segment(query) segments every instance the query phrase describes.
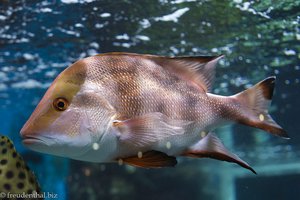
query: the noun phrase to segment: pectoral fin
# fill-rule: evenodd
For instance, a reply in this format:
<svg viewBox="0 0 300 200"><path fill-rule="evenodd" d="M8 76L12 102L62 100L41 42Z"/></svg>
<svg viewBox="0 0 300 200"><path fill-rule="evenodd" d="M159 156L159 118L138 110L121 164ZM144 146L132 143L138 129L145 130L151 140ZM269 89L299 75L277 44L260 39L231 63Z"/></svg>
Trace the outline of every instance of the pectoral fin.
<svg viewBox="0 0 300 200"><path fill-rule="evenodd" d="M171 167L175 166L177 163L176 157L170 156L167 155L167 154L157 151L156 151L152 150L154 151L150 151L143 153L141 152L135 156L125 158L121 158L117 160L124 162L123 163L131 165L136 167L151 168Z"/></svg>
<svg viewBox="0 0 300 200"><path fill-rule="evenodd" d="M212 133L210 133L207 135L197 143L191 147L185 152L182 155L184 156L201 158L204 157L214 158L214 159L226 161L235 163L251 171L255 174L257 173L244 161L234 154L229 152L224 146L220 140Z"/></svg>
<svg viewBox="0 0 300 200"><path fill-rule="evenodd" d="M125 143L139 147L145 147L153 144L167 137L174 135L180 135L184 133L185 127L191 123L190 121L177 120L171 119L161 113L156 112L152 113L146 114L142 116L138 116L134 118L122 121L116 120L113 123L113 125L119 135L118 136L121 142Z"/></svg>

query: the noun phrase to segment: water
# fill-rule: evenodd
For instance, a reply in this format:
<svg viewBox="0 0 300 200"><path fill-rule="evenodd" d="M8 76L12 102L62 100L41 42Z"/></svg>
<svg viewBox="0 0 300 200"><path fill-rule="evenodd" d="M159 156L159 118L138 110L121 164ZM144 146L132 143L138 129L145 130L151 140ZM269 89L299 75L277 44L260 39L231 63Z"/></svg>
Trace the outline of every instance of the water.
<svg viewBox="0 0 300 200"><path fill-rule="evenodd" d="M268 1L248 1L239 0L225 1L167 0L135 1L125 0L111 1L79 0L43 1L14 1L0 0L0 132L9 136L37 175L44 191L58 194L60 199L218 199L297 199L299 195L300 177L299 145L300 141L299 115L300 45L300 1L288 0L272 2ZM179 165L174 169L148 170L123 166L85 163L36 153L24 148L20 141L19 130L29 116L51 82L68 65L81 58L99 53L113 51L120 51L166 55L212 55L225 54L224 58L217 67L217 78L214 88L214 93L226 95L233 94L250 86L269 75L277 75L276 87L271 110L272 115L287 131L292 139L286 140L272 136L256 129L236 125L217 130L218 134L232 151L237 153L257 170L258 176L253 175L235 165L204 159L199 160L181 159Z"/></svg>

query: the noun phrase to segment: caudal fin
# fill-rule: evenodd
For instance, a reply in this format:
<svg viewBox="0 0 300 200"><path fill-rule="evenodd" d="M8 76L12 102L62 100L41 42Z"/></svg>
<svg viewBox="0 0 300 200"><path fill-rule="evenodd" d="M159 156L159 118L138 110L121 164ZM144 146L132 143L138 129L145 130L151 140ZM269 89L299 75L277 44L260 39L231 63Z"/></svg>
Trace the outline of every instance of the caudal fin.
<svg viewBox="0 0 300 200"><path fill-rule="evenodd" d="M236 120L240 123L262 129L272 134L285 138L289 138L285 130L274 121L268 112L268 108L271 102L272 97L275 84L275 77L269 77L264 80L258 83L252 87L231 97L238 101L241 105L241 111L235 120Z"/></svg>

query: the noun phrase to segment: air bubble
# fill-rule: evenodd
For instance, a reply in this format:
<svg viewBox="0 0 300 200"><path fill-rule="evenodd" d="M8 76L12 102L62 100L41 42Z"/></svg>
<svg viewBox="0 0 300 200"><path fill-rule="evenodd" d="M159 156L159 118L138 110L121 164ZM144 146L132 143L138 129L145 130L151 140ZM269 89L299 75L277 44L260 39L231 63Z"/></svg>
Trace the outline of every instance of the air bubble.
<svg viewBox="0 0 300 200"><path fill-rule="evenodd" d="M171 148L171 142L168 141L166 144L166 148L169 149Z"/></svg>
<svg viewBox="0 0 300 200"><path fill-rule="evenodd" d="M119 159L118 162L119 165L123 165L123 160L121 159Z"/></svg>
<svg viewBox="0 0 300 200"><path fill-rule="evenodd" d="M92 147L94 150L98 150L99 148L99 144L97 143L93 143Z"/></svg>
<svg viewBox="0 0 300 200"><path fill-rule="evenodd" d="M204 131L201 131L200 135L202 138L206 136L208 134Z"/></svg>
<svg viewBox="0 0 300 200"><path fill-rule="evenodd" d="M87 169L84 169L84 175L86 176L90 176L91 174L91 170L89 168L85 168Z"/></svg>
<svg viewBox="0 0 300 200"><path fill-rule="evenodd" d="M288 85L290 84L290 81L289 80L285 80L285 84Z"/></svg>
<svg viewBox="0 0 300 200"><path fill-rule="evenodd" d="M138 158L142 158L143 154L140 150L137 155L138 155Z"/></svg>
<svg viewBox="0 0 300 200"><path fill-rule="evenodd" d="M259 120L262 121L264 121L265 118L263 114L260 114L259 116Z"/></svg>

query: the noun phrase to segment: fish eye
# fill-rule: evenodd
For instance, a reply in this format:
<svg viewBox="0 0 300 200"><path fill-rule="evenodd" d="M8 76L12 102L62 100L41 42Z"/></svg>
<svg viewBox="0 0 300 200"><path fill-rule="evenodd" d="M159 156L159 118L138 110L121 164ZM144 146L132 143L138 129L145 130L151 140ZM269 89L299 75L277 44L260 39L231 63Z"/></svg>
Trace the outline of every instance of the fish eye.
<svg viewBox="0 0 300 200"><path fill-rule="evenodd" d="M59 97L60 98L56 98L53 102L53 105L56 110L58 111L62 111L66 110L69 105L69 103L65 98Z"/></svg>

